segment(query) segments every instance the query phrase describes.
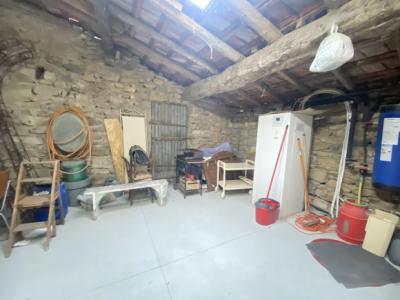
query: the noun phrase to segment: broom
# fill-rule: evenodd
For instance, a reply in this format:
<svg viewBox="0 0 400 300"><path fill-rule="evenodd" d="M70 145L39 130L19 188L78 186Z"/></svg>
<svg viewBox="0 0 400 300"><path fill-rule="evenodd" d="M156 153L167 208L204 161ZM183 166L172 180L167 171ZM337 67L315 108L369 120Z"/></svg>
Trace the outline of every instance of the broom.
<svg viewBox="0 0 400 300"><path fill-rule="evenodd" d="M308 189L307 174L305 161L305 157L303 148L306 148L305 138L305 134L303 134L303 147L299 138L297 138L297 145L299 153L299 158L303 180L304 188L305 210L304 214L297 217L295 223L300 229L302 229L315 232L316 231L324 232L328 230L330 226L333 222L333 219L325 216L319 216L315 214L310 212L311 207L311 203Z"/></svg>

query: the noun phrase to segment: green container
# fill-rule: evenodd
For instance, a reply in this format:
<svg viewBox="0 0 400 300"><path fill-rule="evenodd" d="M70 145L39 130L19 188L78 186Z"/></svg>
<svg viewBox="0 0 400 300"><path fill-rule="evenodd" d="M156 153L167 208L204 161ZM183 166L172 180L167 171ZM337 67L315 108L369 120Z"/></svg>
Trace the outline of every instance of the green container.
<svg viewBox="0 0 400 300"><path fill-rule="evenodd" d="M61 166L63 181L68 182L75 182L84 180L88 178L88 176L86 171L87 167L86 162L83 160L80 160L76 161L62 161Z"/></svg>

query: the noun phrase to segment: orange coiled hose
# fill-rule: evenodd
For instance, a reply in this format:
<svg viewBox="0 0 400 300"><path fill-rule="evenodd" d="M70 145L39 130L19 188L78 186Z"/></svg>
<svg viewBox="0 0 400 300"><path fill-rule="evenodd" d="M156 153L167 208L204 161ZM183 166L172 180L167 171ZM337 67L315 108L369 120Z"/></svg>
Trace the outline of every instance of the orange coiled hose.
<svg viewBox="0 0 400 300"><path fill-rule="evenodd" d="M52 161L57 159L62 161L64 160L85 159L90 161L92 153L92 135L89 123L85 113L81 111L78 107L72 106L66 106L58 109L53 113L49 120L47 128L47 144L49 157ZM63 141L63 144L70 142L78 137L83 134L84 136L83 142L72 152L67 153L63 151L54 143L52 130L55 120L65 113L72 113L76 115L82 122L85 127L79 133L72 137L67 140L69 141Z"/></svg>
<svg viewBox="0 0 400 300"><path fill-rule="evenodd" d="M331 226L334 222L334 219L326 216L322 216L315 214L311 212L311 203L308 188L307 172L306 167L305 158L306 156L304 152L306 151L305 134L303 134L303 143L301 143L300 138L297 138L298 153L303 181L304 188L305 206L305 210L304 214L298 215L295 220L295 225L300 231L305 232L318 232L322 233L331 231Z"/></svg>

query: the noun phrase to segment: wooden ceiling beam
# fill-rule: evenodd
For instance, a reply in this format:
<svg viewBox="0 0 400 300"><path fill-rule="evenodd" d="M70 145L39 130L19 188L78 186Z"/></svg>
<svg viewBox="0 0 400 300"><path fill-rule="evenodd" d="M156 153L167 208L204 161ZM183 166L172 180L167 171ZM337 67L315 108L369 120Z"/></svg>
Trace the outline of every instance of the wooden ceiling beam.
<svg viewBox="0 0 400 300"><path fill-rule="evenodd" d="M113 35L113 39L116 44L121 46L127 49L132 51L132 52L140 57L147 56L152 63L161 65L180 74L184 76L192 81L196 81L202 79L198 75L184 68L179 64L172 61L150 48L141 42L137 40L125 36L117 35Z"/></svg>
<svg viewBox="0 0 400 300"><path fill-rule="evenodd" d="M386 60L390 60L397 56L397 51L391 51L389 52L383 53L372 56L369 56L361 58L360 59L351 61L349 64L350 65L358 67L374 63L381 62ZM355 48L361 48L363 47L359 47L356 43Z"/></svg>
<svg viewBox="0 0 400 300"><path fill-rule="evenodd" d="M255 84L255 86L259 89L261 93L260 96L261 98L266 97L267 97L273 100L273 101L283 103L283 101L267 84L263 82L260 82Z"/></svg>
<svg viewBox="0 0 400 300"><path fill-rule="evenodd" d="M108 17L108 13L106 0L88 0L92 5L97 19L98 29L100 36L102 40L101 43L106 54L113 54L114 45L111 36L111 30L109 24L110 21Z"/></svg>
<svg viewBox="0 0 400 300"><path fill-rule="evenodd" d="M212 100L221 102L225 105L232 106L237 108L241 108L242 106L242 105L237 103L237 101L235 101L229 98L229 97L219 95L217 96L213 96L209 98L212 99Z"/></svg>
<svg viewBox="0 0 400 300"><path fill-rule="evenodd" d="M350 78L340 69L337 69L332 71L333 74L340 83L349 91L355 90L354 89L355 85L354 84Z"/></svg>
<svg viewBox="0 0 400 300"><path fill-rule="evenodd" d="M321 13L325 10L326 10L326 7L323 2L322 4L318 5L317 4L314 8L307 12L298 16L298 17L290 21L285 24L283 23L282 25L280 24L279 28L281 32L285 34L294 26L295 26L297 30L299 28L303 26L304 26L305 19L306 20L315 16Z"/></svg>
<svg viewBox="0 0 400 300"><path fill-rule="evenodd" d="M244 101L248 103L258 107L262 105L261 104L259 101L253 99L253 97L243 90L240 89L233 92L241 96Z"/></svg>
<svg viewBox="0 0 400 300"><path fill-rule="evenodd" d="M124 12L123 10L116 5L111 4L109 7L110 14L115 17L121 21L133 27L138 31L160 42L169 48L175 51L188 59L197 65L205 69L212 74L218 74L219 72L216 68L206 62L194 54L187 50L149 26L141 22L137 19Z"/></svg>
<svg viewBox="0 0 400 300"><path fill-rule="evenodd" d="M311 90L309 87L302 83L296 78L287 72L285 71L278 71L277 74L284 80L288 82L299 89L303 94L308 94L312 91Z"/></svg>
<svg viewBox="0 0 400 300"><path fill-rule="evenodd" d="M283 35L276 26L266 18L250 3L246 0L231 0L229 3L236 9L250 27L254 29L259 35L269 43L272 43L279 39Z"/></svg>
<svg viewBox="0 0 400 300"><path fill-rule="evenodd" d="M242 60L245 57L239 52L211 33L192 19L163 0L149 0L151 3L170 19L180 24L195 35L202 39L210 47L210 51L216 50L224 56L235 62Z"/></svg>
<svg viewBox="0 0 400 300"><path fill-rule="evenodd" d="M352 0L328 14L308 24L285 35L275 42L231 66L221 73L202 80L191 85L184 90L183 97L188 100L197 100L215 94L228 92L241 88L266 76L289 69L311 60L314 56L320 42L327 34L333 22L339 25L340 31L350 36L356 42L366 37L371 38L378 38L384 34L389 34L390 30L394 30L400 21L400 1L383 2L379 0Z"/></svg>

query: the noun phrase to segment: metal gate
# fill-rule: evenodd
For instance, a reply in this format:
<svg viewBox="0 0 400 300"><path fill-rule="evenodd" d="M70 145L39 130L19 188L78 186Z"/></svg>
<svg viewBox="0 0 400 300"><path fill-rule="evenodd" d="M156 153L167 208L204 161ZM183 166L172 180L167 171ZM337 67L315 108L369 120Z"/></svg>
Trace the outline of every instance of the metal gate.
<svg viewBox="0 0 400 300"><path fill-rule="evenodd" d="M175 163L176 156L181 150L187 147L187 125L188 121L187 108L185 105L160 102L151 102L151 149L154 162L154 178L159 179L163 178L168 179L173 179L176 175L176 161Z"/></svg>

